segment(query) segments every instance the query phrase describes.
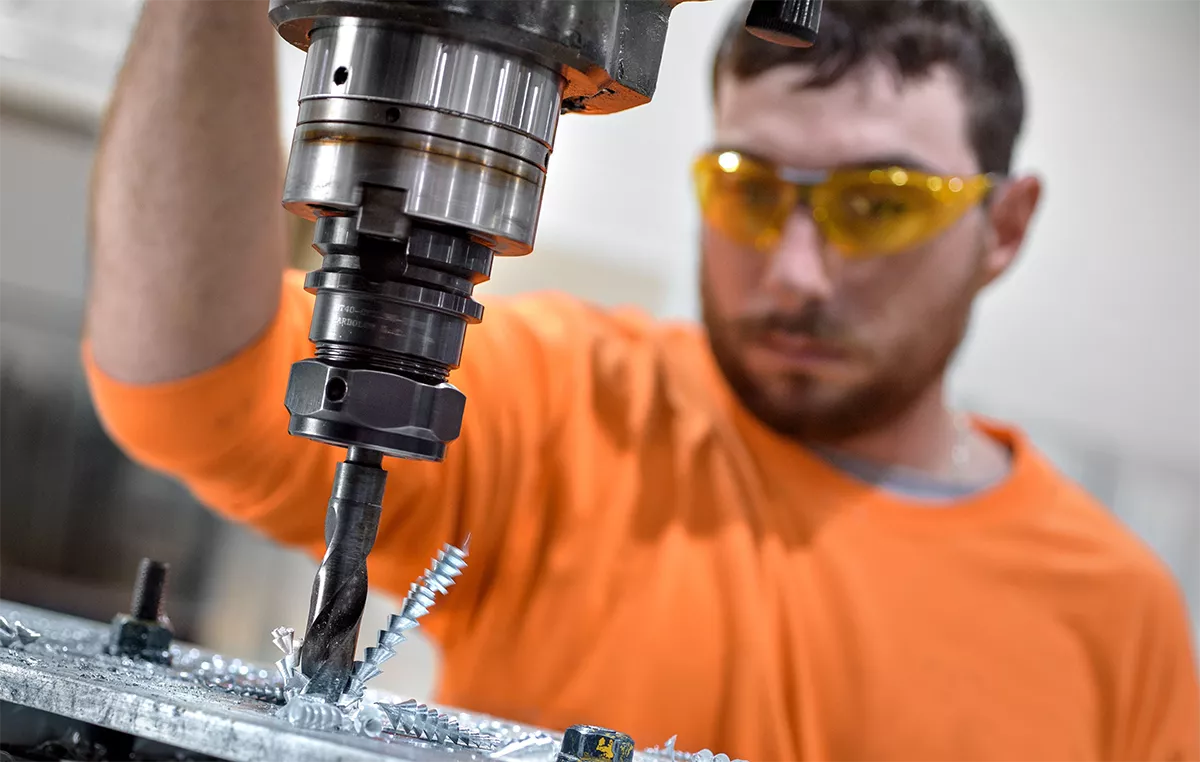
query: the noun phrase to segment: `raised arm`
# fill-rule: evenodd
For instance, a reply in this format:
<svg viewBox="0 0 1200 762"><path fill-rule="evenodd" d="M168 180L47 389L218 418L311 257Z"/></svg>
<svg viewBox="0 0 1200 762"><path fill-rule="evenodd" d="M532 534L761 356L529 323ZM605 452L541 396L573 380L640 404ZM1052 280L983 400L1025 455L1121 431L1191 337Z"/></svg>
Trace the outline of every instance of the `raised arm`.
<svg viewBox="0 0 1200 762"><path fill-rule="evenodd" d="M115 379L137 384L184 378L225 361L260 335L277 312L282 274L287 256L286 213L280 208L284 152L278 134L274 40L265 0L148 0L134 35L103 131L93 178L92 217L93 266L91 275L87 333L97 366Z"/></svg>

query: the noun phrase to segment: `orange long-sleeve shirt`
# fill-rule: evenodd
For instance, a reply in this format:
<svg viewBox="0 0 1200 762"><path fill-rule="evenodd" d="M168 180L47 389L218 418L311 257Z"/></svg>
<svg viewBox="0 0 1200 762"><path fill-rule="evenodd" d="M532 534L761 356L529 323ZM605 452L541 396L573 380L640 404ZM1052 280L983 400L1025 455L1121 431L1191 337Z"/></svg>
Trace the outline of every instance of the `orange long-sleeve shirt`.
<svg viewBox="0 0 1200 762"><path fill-rule="evenodd" d="M372 584L400 595L439 544L472 534L470 568L425 624L444 656L438 700L554 728L584 722L619 728L647 747L678 733L680 748L707 747L752 760L837 759L1200 760L1200 704L1188 626L1177 588L1155 558L1011 429L979 423L1013 450L1012 474L1000 485L944 508L921 505L857 481L762 427L730 396L696 327L655 323L635 313L601 311L566 297L549 295L492 304L483 323L468 332L463 366L451 379L469 396L462 435L441 464L387 460L388 491L370 568ZM340 450L288 435L284 395L290 363L312 353L306 336L313 300L290 273L277 319L257 342L220 367L178 382L134 387L107 378L84 353L95 400L110 433L134 458L179 477L208 505L281 541L322 553L324 508Z"/></svg>

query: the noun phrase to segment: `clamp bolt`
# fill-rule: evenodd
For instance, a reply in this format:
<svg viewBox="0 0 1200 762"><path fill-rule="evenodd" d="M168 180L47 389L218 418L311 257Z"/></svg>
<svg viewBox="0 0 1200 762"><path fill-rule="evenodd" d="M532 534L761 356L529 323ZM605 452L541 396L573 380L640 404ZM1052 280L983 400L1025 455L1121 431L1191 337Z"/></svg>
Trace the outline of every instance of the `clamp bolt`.
<svg viewBox="0 0 1200 762"><path fill-rule="evenodd" d="M131 657L162 664L169 664L171 660L169 649L173 640L173 632L164 611L164 604L168 564L144 558L139 565L132 597L130 614L119 614L112 620L108 654Z"/></svg>
<svg viewBox="0 0 1200 762"><path fill-rule="evenodd" d="M600 727L587 725L577 725L569 727L564 734L559 753L556 758L556 762L631 762L634 750L634 741L630 736L616 731Z"/></svg>

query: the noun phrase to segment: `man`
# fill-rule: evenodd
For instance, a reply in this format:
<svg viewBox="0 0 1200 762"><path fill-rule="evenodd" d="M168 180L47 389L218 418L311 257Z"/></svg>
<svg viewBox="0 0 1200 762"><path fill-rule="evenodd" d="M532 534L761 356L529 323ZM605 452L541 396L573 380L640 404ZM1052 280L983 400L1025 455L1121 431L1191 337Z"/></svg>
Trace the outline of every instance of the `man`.
<svg viewBox="0 0 1200 762"><path fill-rule="evenodd" d="M462 436L441 465L394 461L370 574L376 587L400 593L439 543L473 533L470 571L427 621L444 657L438 700L548 726L590 722L625 730L646 746L678 733L681 748L708 747L751 759L1195 759L1200 756L1196 670L1180 595L1162 566L1100 507L1054 470L1014 428L955 415L943 402L943 373L966 328L973 298L1016 259L1041 194L1039 179L1008 174L1023 115L1022 86L1009 44L984 7L971 2L826 3L818 46L801 52L754 41L735 18L714 65L717 141L695 166L703 217L703 329L599 309L558 294L495 302L468 337L463 367L452 377L469 398ZM177 476L213 509L317 555L323 550L322 520L338 450L287 435L283 397L290 363L310 354L306 335L313 302L284 265L271 32L261 3L164 2L147 6L119 83L95 174L95 260L85 357L97 404L114 438L143 463Z"/></svg>

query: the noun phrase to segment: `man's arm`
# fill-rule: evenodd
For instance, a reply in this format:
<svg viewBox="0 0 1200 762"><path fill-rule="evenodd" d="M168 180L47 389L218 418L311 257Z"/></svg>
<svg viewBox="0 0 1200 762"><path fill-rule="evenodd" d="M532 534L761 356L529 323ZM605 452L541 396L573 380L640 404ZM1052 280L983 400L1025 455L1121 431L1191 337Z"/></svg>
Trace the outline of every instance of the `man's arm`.
<svg viewBox="0 0 1200 762"><path fill-rule="evenodd" d="M93 179L92 233L94 263L91 274L87 333L96 366L115 379L136 384L180 379L215 366L251 343L276 315L287 250L286 217L280 203L283 174L282 148L278 135L273 32L265 0L149 0L135 31L101 138Z"/></svg>

